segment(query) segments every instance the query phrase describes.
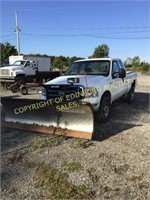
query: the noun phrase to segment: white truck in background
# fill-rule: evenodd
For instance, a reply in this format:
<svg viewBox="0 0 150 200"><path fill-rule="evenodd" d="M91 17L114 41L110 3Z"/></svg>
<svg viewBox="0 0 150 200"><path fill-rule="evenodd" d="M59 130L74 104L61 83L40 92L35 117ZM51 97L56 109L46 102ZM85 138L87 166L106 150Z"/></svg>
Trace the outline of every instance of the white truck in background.
<svg viewBox="0 0 150 200"><path fill-rule="evenodd" d="M20 69L23 70L26 75L35 75L37 70L40 72L50 71L51 65L51 59L49 57L39 56L30 56L24 55L21 55L17 56L9 56L9 65L12 66L19 66L24 67ZM17 73L17 69L19 68L16 68L15 72Z"/></svg>
<svg viewBox="0 0 150 200"><path fill-rule="evenodd" d="M51 65L51 61L50 57L41 56L19 55L17 56L10 56L9 59L9 66L1 67L0 70L0 80L2 85L6 87L4 88L9 88L9 87L11 84L16 82L30 83L35 81L37 83L41 83L44 81L51 80L61 75L61 72L59 71L50 71Z"/></svg>
<svg viewBox="0 0 150 200"><path fill-rule="evenodd" d="M37 75L39 73L46 72L50 72L51 63L49 57L37 56L30 56L21 55L17 56L10 56L9 59L9 66L7 66L0 68L0 78L3 79L11 79L24 78Z"/></svg>

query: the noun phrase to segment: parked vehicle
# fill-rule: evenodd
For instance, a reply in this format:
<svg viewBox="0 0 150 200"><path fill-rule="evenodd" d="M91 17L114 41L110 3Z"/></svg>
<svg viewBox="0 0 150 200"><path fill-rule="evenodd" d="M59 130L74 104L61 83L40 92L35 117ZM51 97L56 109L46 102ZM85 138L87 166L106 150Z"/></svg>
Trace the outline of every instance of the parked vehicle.
<svg viewBox="0 0 150 200"><path fill-rule="evenodd" d="M51 61L49 57L39 56L28 56L22 55L18 56L10 56L9 59L9 64L11 65L0 68L0 76L1 84L4 86L11 88L12 83L14 88L14 84L15 82L17 86L19 81L19 83L30 83L34 82L38 83L42 83L57 77L61 75L61 72L59 71L50 71L51 65Z"/></svg>
<svg viewBox="0 0 150 200"><path fill-rule="evenodd" d="M104 122L108 120L110 112L110 105L117 99L125 95L128 103L132 103L134 96L134 91L136 84L137 75L136 72L126 72L123 62L119 59L103 58L97 58L95 59L91 59L79 60L73 63L63 76L58 77L46 83L42 86L42 95L40 100L31 99L2 98L1 101L4 108L5 114L4 120L7 127L13 127L21 129L44 132L48 133L65 135L75 137L91 139L94 131L94 113L97 120Z"/></svg>
<svg viewBox="0 0 150 200"><path fill-rule="evenodd" d="M108 120L110 112L110 106L112 102L121 97L125 95L129 103L132 103L134 96L134 91L136 84L137 75L136 72L126 72L124 65L121 59L101 58L97 58L95 59L91 59L79 60L73 63L63 76L59 77L48 82L43 85L43 94L41 98L47 100L51 98L56 98L62 96L64 101L78 101L83 104L87 102L92 106L92 110L96 113L96 118L99 120L104 121ZM61 106L57 108L61 110Z"/></svg>

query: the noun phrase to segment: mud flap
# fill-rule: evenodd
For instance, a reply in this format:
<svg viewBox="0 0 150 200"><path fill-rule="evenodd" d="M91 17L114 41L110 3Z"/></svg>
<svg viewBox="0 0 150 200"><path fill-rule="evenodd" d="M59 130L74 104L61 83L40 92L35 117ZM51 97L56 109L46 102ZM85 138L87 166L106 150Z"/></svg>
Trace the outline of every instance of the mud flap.
<svg viewBox="0 0 150 200"><path fill-rule="evenodd" d="M49 105L46 101L30 99L24 99L12 98L2 97L1 100L2 107L4 115L2 124L6 127L14 128L33 131L37 132L55 134L88 139L91 139L92 137L94 126L94 119L92 110L90 106L86 104L87 105L82 105L76 104L77 106L70 108L61 105L62 110L55 108L59 105L53 105L55 104Z"/></svg>

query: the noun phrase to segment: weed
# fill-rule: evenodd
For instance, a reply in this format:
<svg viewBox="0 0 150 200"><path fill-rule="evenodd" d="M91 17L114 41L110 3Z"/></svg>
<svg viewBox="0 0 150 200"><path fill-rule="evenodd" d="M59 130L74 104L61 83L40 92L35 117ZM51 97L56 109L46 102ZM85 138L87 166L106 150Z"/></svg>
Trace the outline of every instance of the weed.
<svg viewBox="0 0 150 200"><path fill-rule="evenodd" d="M16 152L13 154L8 158L11 164L14 163L21 163L23 159L25 154L28 152L26 151L24 152Z"/></svg>
<svg viewBox="0 0 150 200"><path fill-rule="evenodd" d="M95 169L93 168L91 168L87 170L90 177L94 185L97 185L99 181L100 178L95 171Z"/></svg>
<svg viewBox="0 0 150 200"><path fill-rule="evenodd" d="M127 182L128 181L137 181L135 180L141 181L143 178L144 177L143 174L138 176L126 177Z"/></svg>
<svg viewBox="0 0 150 200"><path fill-rule="evenodd" d="M60 136L62 137L50 138L46 137L42 138L44 137L40 138L42 137L38 138L35 138L33 142L33 148L38 149L46 147L50 146L48 147L51 147L56 146L62 143L62 141L66 138L64 137Z"/></svg>
<svg viewBox="0 0 150 200"><path fill-rule="evenodd" d="M4 87L0 86L0 92L6 92L6 89Z"/></svg>
<svg viewBox="0 0 150 200"><path fill-rule="evenodd" d="M53 199L93 199L94 195L92 192L83 185L79 186L75 186L71 183L68 181L68 177L66 173L63 173L53 168L52 168L48 165L42 164L38 164L35 171L34 179L39 187L42 187L49 191L50 197L48 198Z"/></svg>
<svg viewBox="0 0 150 200"><path fill-rule="evenodd" d="M71 172L77 171L81 169L82 167L80 163L78 162L72 162L70 163L65 164L62 166L64 169L65 170Z"/></svg>
<svg viewBox="0 0 150 200"><path fill-rule="evenodd" d="M73 140L73 142L72 147L75 148L86 148L92 144L88 142L90 141L83 139L77 139L79 138Z"/></svg>
<svg viewBox="0 0 150 200"><path fill-rule="evenodd" d="M114 169L113 169L115 173L118 173L116 174L121 175L125 173L125 171L126 173L129 168L129 165L128 164L124 164L126 165L114 166Z"/></svg>

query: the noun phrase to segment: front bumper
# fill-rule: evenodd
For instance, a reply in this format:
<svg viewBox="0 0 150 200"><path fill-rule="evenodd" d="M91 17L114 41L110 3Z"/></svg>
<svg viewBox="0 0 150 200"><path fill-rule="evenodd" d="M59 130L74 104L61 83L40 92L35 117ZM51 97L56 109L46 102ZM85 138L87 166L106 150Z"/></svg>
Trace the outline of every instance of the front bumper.
<svg viewBox="0 0 150 200"><path fill-rule="evenodd" d="M76 102L80 105L84 105L86 104L91 105L91 107L93 111L93 112L97 112L99 109L100 104L100 100L99 99L91 98L84 98L80 100L78 99L79 100L75 99L74 99L67 101L66 100L62 101L62 102L68 104L66 103L72 102ZM53 98L47 99L47 97L43 95L41 95L40 98L40 100L45 100L55 102L55 98L57 101L58 103L58 99L61 97ZM59 100L61 101L61 99Z"/></svg>

